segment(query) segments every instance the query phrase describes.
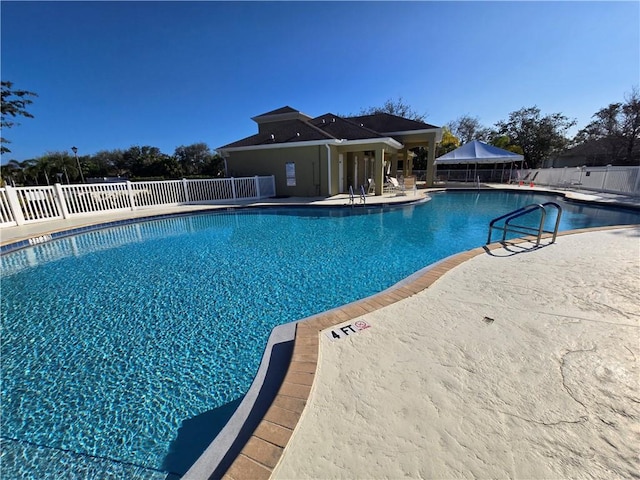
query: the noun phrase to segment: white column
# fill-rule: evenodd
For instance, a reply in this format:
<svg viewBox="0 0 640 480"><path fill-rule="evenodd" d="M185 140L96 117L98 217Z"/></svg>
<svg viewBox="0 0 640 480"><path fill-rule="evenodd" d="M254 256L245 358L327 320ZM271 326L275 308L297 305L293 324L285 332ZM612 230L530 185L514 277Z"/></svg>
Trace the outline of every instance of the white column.
<svg viewBox="0 0 640 480"><path fill-rule="evenodd" d="M429 133L428 148L427 165L426 176L426 187L433 187L435 174L435 165L436 137L436 133Z"/></svg>
<svg viewBox="0 0 640 480"><path fill-rule="evenodd" d="M375 195L383 195L384 175L384 155L385 151L383 147L375 151L375 156L374 169L373 176L375 184Z"/></svg>

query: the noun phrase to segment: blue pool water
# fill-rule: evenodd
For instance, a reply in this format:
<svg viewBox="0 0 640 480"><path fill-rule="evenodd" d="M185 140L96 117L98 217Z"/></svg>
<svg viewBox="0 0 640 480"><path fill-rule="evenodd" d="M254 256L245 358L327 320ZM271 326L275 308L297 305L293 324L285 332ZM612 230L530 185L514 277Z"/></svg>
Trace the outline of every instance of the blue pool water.
<svg viewBox="0 0 640 480"><path fill-rule="evenodd" d="M250 386L272 328L379 292L426 266L452 254L485 244L489 220L526 204L555 200L564 206L561 230L603 225L640 223L640 212L605 209L569 203L544 195L491 192L436 193L428 203L391 209L284 209L250 210L176 217L100 230L57 240L2 256L2 316L1 457L3 478L171 478L183 474L206 443L201 440L225 420Z"/></svg>

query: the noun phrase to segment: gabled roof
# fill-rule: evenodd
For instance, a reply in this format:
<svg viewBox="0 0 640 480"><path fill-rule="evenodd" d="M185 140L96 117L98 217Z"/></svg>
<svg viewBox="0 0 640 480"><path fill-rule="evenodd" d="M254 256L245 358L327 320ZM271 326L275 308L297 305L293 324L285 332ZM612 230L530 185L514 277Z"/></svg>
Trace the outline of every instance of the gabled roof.
<svg viewBox="0 0 640 480"><path fill-rule="evenodd" d="M407 119L394 115L383 113L378 114L344 118L331 113L312 118L288 106L286 106L251 118L259 124L259 133L225 145L218 148L223 149L303 142L339 140L356 141L370 139L374 141L378 139L397 145L402 142L390 139L390 133L406 133L437 129L438 127L422 122Z"/></svg>
<svg viewBox="0 0 640 480"><path fill-rule="evenodd" d="M381 133L387 134L392 133L405 132L415 130L422 130L437 129L439 127L419 121L413 120L387 113L377 113L375 114L347 117L347 119L357 124Z"/></svg>
<svg viewBox="0 0 640 480"><path fill-rule="evenodd" d="M328 140L336 138L307 122L300 120L291 120L284 122L274 123L268 130L228 144L220 148L230 148L252 146L278 144L309 141Z"/></svg>
<svg viewBox="0 0 640 480"><path fill-rule="evenodd" d="M299 111L288 106L280 108L251 118L260 126L277 122L281 122L293 120L299 120L306 121L311 119L311 117ZM263 128L259 127L261 132Z"/></svg>
<svg viewBox="0 0 640 480"><path fill-rule="evenodd" d="M383 138L383 135L370 129L362 127L344 118L338 116L331 113L327 113L308 121L313 125L335 138L341 139L354 140L376 138Z"/></svg>
<svg viewBox="0 0 640 480"><path fill-rule="evenodd" d="M299 111L288 106L285 106L259 115L253 118L258 118L266 116L277 115L285 113L298 113Z"/></svg>

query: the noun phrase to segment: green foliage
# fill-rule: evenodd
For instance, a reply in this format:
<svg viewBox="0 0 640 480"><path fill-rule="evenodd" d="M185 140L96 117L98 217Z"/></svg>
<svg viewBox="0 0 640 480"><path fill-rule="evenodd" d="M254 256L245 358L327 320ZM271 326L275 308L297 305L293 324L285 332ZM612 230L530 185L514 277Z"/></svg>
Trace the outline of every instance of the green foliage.
<svg viewBox="0 0 640 480"><path fill-rule="evenodd" d="M117 149L100 151L94 154L78 157L78 163L70 152L49 152L39 158L23 162L11 161L1 167L0 175L7 184L30 185L81 182L81 177L78 168L79 163L85 178L118 177L133 179L177 179L185 177L198 178L207 178L224 176L224 161L219 155L213 154L205 143L198 143L193 145L177 147L175 155L167 155L154 146L133 146L126 150Z"/></svg>
<svg viewBox="0 0 640 480"><path fill-rule="evenodd" d="M65 183L80 182L81 177L75 157L65 151L54 151L49 152L35 160L35 166L36 174L34 178L36 184L46 183L48 185L55 183Z"/></svg>
<svg viewBox="0 0 640 480"><path fill-rule="evenodd" d="M445 154L458 148L461 144L460 140L454 135L448 127L444 127L443 132L442 141L437 145L436 154L435 153L436 158L441 156Z"/></svg>
<svg viewBox="0 0 640 480"><path fill-rule="evenodd" d="M86 177L115 177L120 176L120 172L118 170L118 165L122 163L123 154L123 150L117 149L112 150L103 150L91 155L85 156L80 159L81 164L86 172Z"/></svg>
<svg viewBox="0 0 640 480"><path fill-rule="evenodd" d="M399 96L398 100L387 99L382 107L370 107L362 109L359 115L370 115L380 113L387 113L409 119L424 122L426 117L426 113L418 113Z"/></svg>
<svg viewBox="0 0 640 480"><path fill-rule="evenodd" d="M517 154L523 155L523 149L519 145L513 144L510 138L506 135L500 135L496 132L492 132L488 143L504 150L510 151Z"/></svg>
<svg viewBox="0 0 640 480"><path fill-rule="evenodd" d="M175 172L171 171L171 166L168 160L169 156L161 152L159 148L150 146L132 146L123 153L123 163L128 168L129 172L132 177L164 177L166 174L170 179Z"/></svg>
<svg viewBox="0 0 640 480"><path fill-rule="evenodd" d="M187 146L180 146L175 149L174 156L181 170L183 176L187 177L201 174L210 167L212 163L214 163L215 156L206 143L197 143Z"/></svg>
<svg viewBox="0 0 640 480"><path fill-rule="evenodd" d="M34 118L26 109L26 107L32 103L31 97L38 96L34 93L26 90L17 90L13 88L13 83L9 81L1 81L0 124L3 130L18 125L12 119L18 116L22 116L26 118ZM4 145L10 142L6 138L0 136L0 153L7 153L11 150Z"/></svg>
<svg viewBox="0 0 640 480"><path fill-rule="evenodd" d="M631 92L625 96L625 103L613 103L601 109L592 116L592 122L578 132L574 140L575 145L585 144L589 142L596 142L606 150L607 163L616 164L637 164L639 159L638 145L640 144L640 94L637 88L632 88Z"/></svg>
<svg viewBox="0 0 640 480"><path fill-rule="evenodd" d="M500 121L496 123L498 134L508 136L514 144L520 146L526 162L533 168L540 168L546 158L565 149L569 143L566 133L576 122L559 113L542 116L538 107L534 106L511 112L507 121Z"/></svg>
<svg viewBox="0 0 640 480"><path fill-rule="evenodd" d="M486 142L489 140L491 134L491 130L481 125L478 118L467 115L463 115L457 119L448 123L447 127L453 135L459 139L460 144L465 144L475 140Z"/></svg>

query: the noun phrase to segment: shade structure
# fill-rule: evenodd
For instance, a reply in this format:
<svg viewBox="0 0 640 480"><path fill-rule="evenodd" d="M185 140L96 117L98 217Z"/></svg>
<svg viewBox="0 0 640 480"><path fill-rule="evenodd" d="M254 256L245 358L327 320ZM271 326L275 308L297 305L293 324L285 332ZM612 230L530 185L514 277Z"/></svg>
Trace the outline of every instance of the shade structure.
<svg viewBox="0 0 640 480"><path fill-rule="evenodd" d="M524 160L523 156L485 143L477 140L474 140L450 152L435 159L435 165L458 164L475 164L498 163L504 163L515 162Z"/></svg>

